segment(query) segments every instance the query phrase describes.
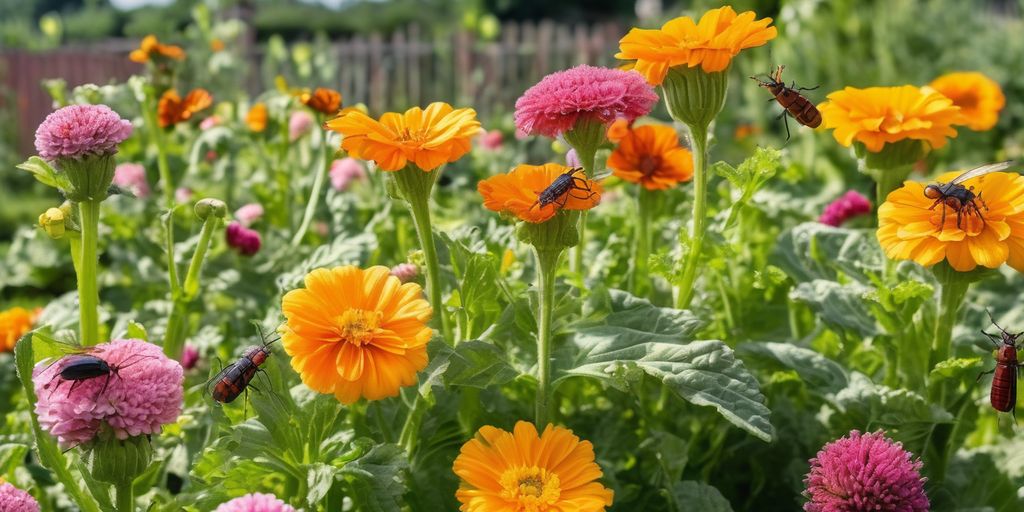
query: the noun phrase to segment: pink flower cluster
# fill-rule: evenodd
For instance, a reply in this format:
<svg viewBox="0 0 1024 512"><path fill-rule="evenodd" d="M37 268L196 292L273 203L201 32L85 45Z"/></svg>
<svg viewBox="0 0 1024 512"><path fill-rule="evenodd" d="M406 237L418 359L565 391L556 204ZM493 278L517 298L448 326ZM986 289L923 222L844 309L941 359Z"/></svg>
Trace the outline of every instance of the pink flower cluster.
<svg viewBox="0 0 1024 512"><path fill-rule="evenodd" d="M294 141L309 133L314 123L314 118L310 113L304 110L298 110L291 114L289 121L289 140Z"/></svg>
<svg viewBox="0 0 1024 512"><path fill-rule="evenodd" d="M362 181L366 179L366 172L362 164L357 160L350 157L346 157L332 162L329 174L333 188L338 191L346 191L353 181Z"/></svg>
<svg viewBox="0 0 1024 512"><path fill-rule="evenodd" d="M811 469L804 481L806 488L805 495L810 501L804 505L805 512L843 512L857 510L889 512L929 512L930 504L924 490L924 479L920 476L921 462L913 459L911 453L903 449L901 444L888 439L881 431L862 435L858 430L852 430L849 435L825 445L810 462Z"/></svg>
<svg viewBox="0 0 1024 512"><path fill-rule="evenodd" d="M160 432L163 425L176 421L181 411L183 396L183 370L179 363L166 357L160 347L140 340L129 339L113 341L91 347L86 354L66 356L48 367L38 366L33 375L34 388L38 398L35 409L42 427L55 436L63 447L77 446L94 438L104 422L111 427L119 439ZM85 380L73 381L66 380L59 375L66 366L89 356L104 360L111 370L110 374Z"/></svg>
<svg viewBox="0 0 1024 512"><path fill-rule="evenodd" d="M249 203L241 207L234 213L234 217L244 226L250 226L260 219L264 215L265 211L261 204L257 203Z"/></svg>
<svg viewBox="0 0 1024 512"><path fill-rule="evenodd" d="M517 101L515 107L515 123L518 129L528 134L539 134L554 138L574 127L579 119L594 120L607 124L620 117L630 120L648 114L658 99L658 95L639 73L584 65L550 74L525 92Z"/></svg>
<svg viewBox="0 0 1024 512"><path fill-rule="evenodd" d="M256 254L259 250L261 246L261 239L260 234L256 231L248 228L237 222L230 222L226 228L225 234L228 245L238 251L241 255L248 256Z"/></svg>
<svg viewBox="0 0 1024 512"><path fill-rule="evenodd" d="M40 507L38 503L30 494L15 487L9 483L0 483L0 511L7 512L40 512Z"/></svg>
<svg viewBox="0 0 1024 512"><path fill-rule="evenodd" d="M871 210L871 203L865 196L854 190L850 190L844 195L827 205L823 212L818 219L819 222L828 225L838 227L851 218L857 216L870 214Z"/></svg>
<svg viewBox="0 0 1024 512"><path fill-rule="evenodd" d="M35 132L35 146L40 156L47 160L54 160L60 157L80 159L90 155L108 155L116 153L119 144L130 136L133 128L130 122L121 118L118 114L105 105L70 105L57 110L48 115Z"/></svg>
<svg viewBox="0 0 1024 512"><path fill-rule="evenodd" d="M146 172L143 166L137 163L125 163L117 165L113 179L113 184L124 189L128 190L137 197L144 199L152 193L146 178Z"/></svg>
<svg viewBox="0 0 1024 512"><path fill-rule="evenodd" d="M483 132L479 137L480 144L483 148L492 151L496 151L502 148L503 142L503 135L501 131L496 129Z"/></svg>
<svg viewBox="0 0 1024 512"><path fill-rule="evenodd" d="M270 494L252 493L231 500L219 506L214 512L297 512L294 508Z"/></svg>
<svg viewBox="0 0 1024 512"><path fill-rule="evenodd" d="M419 272L418 268L416 265L409 263L401 263L391 268L390 274L398 278L403 283L411 282L416 278Z"/></svg>

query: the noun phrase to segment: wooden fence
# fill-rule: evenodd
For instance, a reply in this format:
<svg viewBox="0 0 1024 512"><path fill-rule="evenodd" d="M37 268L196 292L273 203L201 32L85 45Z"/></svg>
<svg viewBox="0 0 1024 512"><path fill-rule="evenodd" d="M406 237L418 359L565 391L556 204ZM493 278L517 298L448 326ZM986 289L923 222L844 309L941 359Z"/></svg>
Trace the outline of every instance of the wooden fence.
<svg viewBox="0 0 1024 512"><path fill-rule="evenodd" d="M342 91L346 104L365 103L375 113L438 101L474 106L485 121L493 114L511 112L517 96L547 73L579 64L614 65L613 54L626 27L612 23L589 25L565 25L543 21L504 24L496 41L480 41L468 32L456 32L446 37L430 37L413 24L386 37L378 34L335 41L331 44L332 58L340 65L335 84L323 84ZM134 42L123 42L88 48L69 48L39 53L0 50L0 88L11 94L6 104L0 95L0 108L15 108L18 125L18 148L25 154L31 153L34 129L51 109L51 100L40 85L43 79L64 78L69 88L86 83L104 84L125 79L143 68L126 57ZM260 81L261 48L254 48L248 55L252 78L246 82L250 91L255 93L273 86Z"/></svg>

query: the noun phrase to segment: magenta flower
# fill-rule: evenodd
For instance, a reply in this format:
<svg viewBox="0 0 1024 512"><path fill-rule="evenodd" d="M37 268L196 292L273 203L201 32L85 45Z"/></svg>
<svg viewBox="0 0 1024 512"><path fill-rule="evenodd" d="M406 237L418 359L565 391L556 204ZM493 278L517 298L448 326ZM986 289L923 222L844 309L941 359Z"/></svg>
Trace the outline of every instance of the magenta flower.
<svg viewBox="0 0 1024 512"><path fill-rule="evenodd" d="M299 110L292 113L289 119L289 137L291 141L294 141L309 133L314 123L313 116L308 112L304 110Z"/></svg>
<svg viewBox="0 0 1024 512"><path fill-rule="evenodd" d="M130 191L138 198L145 198L149 196L151 191L146 178L146 173L144 168L141 164L133 163L123 163L116 166L113 180L113 184Z"/></svg>
<svg viewBox="0 0 1024 512"><path fill-rule="evenodd" d="M40 512L40 507L38 503L30 494L15 487L9 483L0 483L0 511L7 512Z"/></svg>
<svg viewBox="0 0 1024 512"><path fill-rule="evenodd" d="M133 128L130 122L121 118L118 114L105 105L71 105L59 109L49 114L36 130L35 139L35 146L40 156L47 160L54 160L61 157L79 159L91 155L110 155L116 153L119 144L130 136Z"/></svg>
<svg viewBox="0 0 1024 512"><path fill-rule="evenodd" d="M100 358L108 364L113 371L108 376L73 382L60 378L60 373L66 365L84 356L70 355L49 366L38 365L33 374L33 381L38 400L35 409L42 427L55 436L63 447L75 446L92 440L104 422L111 427L119 439L160 432L162 426L176 421L181 411L183 396L183 370L179 363L166 357L158 346L139 340L113 340L91 347L86 355Z"/></svg>
<svg viewBox="0 0 1024 512"><path fill-rule="evenodd" d="M339 159L333 161L329 173L333 189L340 191L346 191L353 181L361 181L366 179L366 173L361 163L357 160L350 157Z"/></svg>
<svg viewBox="0 0 1024 512"><path fill-rule="evenodd" d="M409 263L401 263L391 268L390 274L398 278L403 283L409 282L415 279L419 272L418 268L416 265Z"/></svg>
<svg viewBox="0 0 1024 512"><path fill-rule="evenodd" d="M198 362L200 355L198 349L190 343L186 343L183 350L181 364L184 370L190 370L194 368Z"/></svg>
<svg viewBox="0 0 1024 512"><path fill-rule="evenodd" d="M237 222L230 222L226 228L225 234L228 245L238 251L241 255L248 256L256 254L259 250L261 246L261 238L258 232L248 228Z"/></svg>
<svg viewBox="0 0 1024 512"><path fill-rule="evenodd" d="M526 133L543 135L554 138L574 127L579 120L596 120L603 124L609 123L620 117L632 120L648 113L659 98L652 88L639 73L627 71L583 65L548 75L524 93L516 102L515 121L517 128Z"/></svg>
<svg viewBox="0 0 1024 512"><path fill-rule="evenodd" d="M881 431L862 435L858 430L852 430L849 435L825 445L810 462L810 471L804 481L806 488L805 495L810 501L804 505L805 512L842 512L864 510L887 512L928 512L931 506L923 488L925 480L918 473L922 467L920 460L914 460L911 453L903 449L901 444L888 439Z"/></svg>
<svg viewBox="0 0 1024 512"><path fill-rule="evenodd" d="M831 203L827 205L818 220L821 223L832 226L837 227L841 225L852 217L869 214L871 211L871 202L864 196L855 190L851 190Z"/></svg>
<svg viewBox="0 0 1024 512"><path fill-rule="evenodd" d="M219 506L214 512L297 512L294 508L270 494L252 493L231 500Z"/></svg>
<svg viewBox="0 0 1024 512"><path fill-rule="evenodd" d="M250 203L241 207L235 212L234 216L242 225L247 227L250 226L258 220L264 215L264 209L260 203Z"/></svg>

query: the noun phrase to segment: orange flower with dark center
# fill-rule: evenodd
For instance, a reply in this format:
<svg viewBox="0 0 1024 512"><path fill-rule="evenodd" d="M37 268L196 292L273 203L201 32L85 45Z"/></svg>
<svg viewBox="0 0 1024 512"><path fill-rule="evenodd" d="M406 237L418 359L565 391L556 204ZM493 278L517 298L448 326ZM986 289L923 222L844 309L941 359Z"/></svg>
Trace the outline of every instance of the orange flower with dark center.
<svg viewBox="0 0 1024 512"><path fill-rule="evenodd" d="M250 130L257 133L262 132L266 129L268 121L268 113L267 106L263 103L255 103L247 113L245 119L245 123Z"/></svg>
<svg viewBox="0 0 1024 512"><path fill-rule="evenodd" d="M661 190L673 187L679 183L691 180L693 175L692 155L689 150L680 147L678 136L672 127L661 125L645 125L629 130L607 161L608 167L612 169L615 176L627 181L640 184L649 190Z"/></svg>
<svg viewBox="0 0 1024 512"><path fill-rule="evenodd" d="M334 90L326 88L317 88L311 93L305 92L300 95L300 99L302 103L314 110L324 114L331 115L338 113L341 107L342 99L341 94Z"/></svg>
<svg viewBox="0 0 1024 512"><path fill-rule="evenodd" d="M447 103L438 102L430 104L425 110L415 106L404 113L388 112L377 121L357 110L350 110L325 123L327 128L342 134L341 148L356 158L374 161L382 171L397 171L412 163L427 173L443 164L456 161L470 151L472 138L480 132L481 128L475 112L472 108L455 109Z"/></svg>
<svg viewBox="0 0 1024 512"><path fill-rule="evenodd" d="M634 69L644 75L651 85L661 85L669 68L684 65L690 68L700 66L707 74L724 70L731 64L731 59L744 49L763 45L777 36L777 29L770 26L772 18L755 19L756 15L752 10L737 14L730 5L707 11L696 24L689 16L678 17L667 22L659 29L642 29L634 28L620 40L620 52L614 56L619 59L635 61Z"/></svg>
<svg viewBox="0 0 1024 512"><path fill-rule="evenodd" d="M975 72L954 72L939 77L929 84L930 87L948 98L961 110L962 118L958 124L965 124L970 130L983 131L991 129L997 123L1000 111L1004 108L1006 100L999 84L981 73Z"/></svg>
<svg viewBox="0 0 1024 512"><path fill-rule="evenodd" d="M32 329L41 309L30 310L20 307L16 307L0 312L0 352L8 352L13 350L19 339Z"/></svg>
<svg viewBox="0 0 1024 512"><path fill-rule="evenodd" d="M957 132L952 126L960 120L960 109L953 104L952 100L933 90L925 90L916 86L907 85L898 87L874 87L863 89L849 87L829 94L826 102L819 106L825 128L834 130L834 138L841 144L848 147L856 141L864 144L869 152L879 153L886 144L911 139L926 141L932 148L939 148L945 145L948 137L956 137Z"/></svg>
<svg viewBox="0 0 1024 512"><path fill-rule="evenodd" d="M627 120L623 118L619 118L612 122L608 127L606 131L606 138L611 142L617 144L629 133L631 123Z"/></svg>
<svg viewBox="0 0 1024 512"><path fill-rule="evenodd" d="M161 127L172 126L190 119L194 114L212 106L212 96L204 89L198 88L189 92L183 101L175 90L168 90L164 92L159 101L158 108L158 122Z"/></svg>
<svg viewBox="0 0 1024 512"><path fill-rule="evenodd" d="M290 291L282 298L282 311L287 321L280 329L284 348L305 385L320 393L333 393L343 404L350 404L362 398L376 400L397 395L401 387L416 384L416 374L426 366L428 361L426 346L433 333L427 324L433 314L429 304L424 298L421 287L413 282L403 284L387 267L375 266L364 270L354 266L341 266L330 269L322 268L314 270L305 276L305 288Z"/></svg>
<svg viewBox="0 0 1024 512"><path fill-rule="evenodd" d="M924 195L925 184L909 181L889 194L878 210L879 220L878 239L887 256L893 260L910 259L924 266L931 266L945 259L956 271L971 271L979 265L993 269L1005 263L1024 273L1024 177L1015 173L996 172L968 180L962 184L977 196L976 202L981 216L969 209L962 210L959 227L956 211ZM937 182L948 183L961 173L955 172L939 176Z"/></svg>
<svg viewBox="0 0 1024 512"><path fill-rule="evenodd" d="M460 512L601 512L612 505L614 494L598 481L604 474L596 463L592 444L588 441L581 441L571 430L548 424L540 436L533 424L519 421L511 433L491 426L483 426L473 439L463 445L452 467L461 482L455 497L461 502Z"/></svg>
<svg viewBox="0 0 1024 512"><path fill-rule="evenodd" d="M588 210L599 204L603 189L599 182L587 179L582 172L577 172L568 178L564 178L569 171L575 170L552 162L539 166L521 164L506 174L496 175L479 182L477 187L484 200L484 208L501 213L511 213L525 222L540 223L549 220L561 209L572 210ZM551 202L541 205L541 195L561 178L561 183L568 183L563 193L551 198Z"/></svg>
<svg viewBox="0 0 1024 512"><path fill-rule="evenodd" d="M181 47L161 44L154 35L147 35L140 43L140 47L130 53L129 58L132 62L145 63L155 57L180 61L185 59L185 52Z"/></svg>

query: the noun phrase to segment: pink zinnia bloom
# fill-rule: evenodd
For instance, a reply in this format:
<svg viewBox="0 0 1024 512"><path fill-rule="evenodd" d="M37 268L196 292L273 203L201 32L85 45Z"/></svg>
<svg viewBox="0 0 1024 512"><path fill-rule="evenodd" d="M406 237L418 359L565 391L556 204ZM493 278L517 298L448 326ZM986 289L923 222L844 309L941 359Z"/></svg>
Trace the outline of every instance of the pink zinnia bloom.
<svg viewBox="0 0 1024 512"><path fill-rule="evenodd" d="M819 222L828 225L838 227L851 218L856 216L869 214L871 211L871 202L864 196L855 190L851 190L825 207L818 220Z"/></svg>
<svg viewBox="0 0 1024 512"><path fill-rule="evenodd" d="M583 167L575 149L570 149L566 154L566 165L571 168Z"/></svg>
<svg viewBox="0 0 1024 512"><path fill-rule="evenodd" d="M333 161L329 173L333 189L340 191L345 191L353 181L363 181L366 177L366 173L361 163L357 160L350 157L339 159Z"/></svg>
<svg viewBox="0 0 1024 512"><path fill-rule="evenodd" d="M186 343L183 350L181 364L184 370L190 370L195 367L198 362L200 354L197 348L190 343Z"/></svg>
<svg viewBox="0 0 1024 512"><path fill-rule="evenodd" d="M499 150L503 144L503 135L501 131L497 130L489 130L480 135L480 143L483 148L494 151Z"/></svg>
<svg viewBox="0 0 1024 512"><path fill-rule="evenodd" d="M149 196L151 191L146 178L146 173L144 168L141 164L135 163L124 163L116 166L113 180L113 184L130 191L138 198L145 198Z"/></svg>
<svg viewBox="0 0 1024 512"><path fill-rule="evenodd" d="M214 512L297 512L294 508L270 494L252 493L229 501L219 506Z"/></svg>
<svg viewBox="0 0 1024 512"><path fill-rule="evenodd" d="M401 263L391 268L390 274L398 278L403 284L414 280L417 276L419 271L416 265L409 263Z"/></svg>
<svg viewBox="0 0 1024 512"><path fill-rule="evenodd" d="M289 136L290 140L294 141L308 133L309 133L314 123L313 116L308 112L304 110L299 110L292 113L289 119Z"/></svg>
<svg viewBox="0 0 1024 512"><path fill-rule="evenodd" d="M241 207L235 212L234 216L242 225L247 227L250 226L258 220L264 215L264 209L260 203L250 203Z"/></svg>
<svg viewBox="0 0 1024 512"><path fill-rule="evenodd" d="M7 512L39 512L40 508L38 502L30 494L15 487L9 483L0 483L0 511Z"/></svg>
<svg viewBox="0 0 1024 512"><path fill-rule="evenodd" d="M35 131L35 146L40 156L47 160L54 160L60 157L80 159L90 155L110 155L116 153L119 144L130 136L133 128L130 122L121 118L118 114L105 105L70 105L50 113Z"/></svg>
<svg viewBox="0 0 1024 512"><path fill-rule="evenodd" d="M166 357L160 347L140 340L116 340L91 347L85 355L69 355L49 366L36 366L33 377L34 386L38 399L35 409L42 427L55 436L63 447L77 446L94 438L104 422L111 427L119 439L160 432L162 425L175 422L181 411L183 396L183 370L179 363ZM113 371L108 376L73 382L59 377L64 366L84 356L92 356L104 360Z"/></svg>
<svg viewBox="0 0 1024 512"><path fill-rule="evenodd" d="M199 124L199 128L204 131L219 125L221 124L221 119L216 115L212 115L202 120Z"/></svg>
<svg viewBox="0 0 1024 512"><path fill-rule="evenodd" d="M175 200L180 203L186 203L192 199L193 195L193 191L186 187L180 187L175 190Z"/></svg>
<svg viewBox="0 0 1024 512"><path fill-rule="evenodd" d="M261 246L261 238L258 232L245 227L238 222L230 222L226 228L225 234L228 245L237 250L241 255L248 256L254 255L258 252Z"/></svg>
<svg viewBox="0 0 1024 512"><path fill-rule="evenodd" d="M606 125L619 117L631 120L649 113L659 98L653 89L639 73L591 66L583 65L548 75L524 93L516 102L515 121L517 128L528 134L539 134L554 138L574 127L578 120L595 120Z"/></svg>
<svg viewBox="0 0 1024 512"><path fill-rule="evenodd" d="M881 431L862 435L858 430L852 430L849 435L825 445L810 462L810 471L804 481L806 487L805 496L811 501L803 506L806 512L843 512L857 510L889 512L928 512L930 507L929 501L924 491L924 481L919 472L922 467L920 460L914 460L912 454L904 449L901 444L888 439Z"/></svg>

